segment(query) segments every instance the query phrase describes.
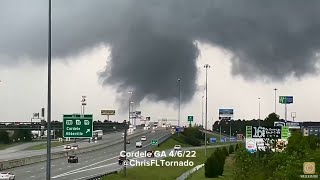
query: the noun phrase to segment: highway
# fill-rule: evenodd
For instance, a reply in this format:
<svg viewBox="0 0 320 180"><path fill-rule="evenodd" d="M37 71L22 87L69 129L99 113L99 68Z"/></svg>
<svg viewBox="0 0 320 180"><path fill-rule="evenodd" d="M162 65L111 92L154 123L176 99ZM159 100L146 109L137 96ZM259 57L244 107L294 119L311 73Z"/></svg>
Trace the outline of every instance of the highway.
<svg viewBox="0 0 320 180"><path fill-rule="evenodd" d="M69 179L77 180L86 179L87 177L91 177L95 175L112 171L117 170L123 166L118 165L118 158L120 153L123 149L123 142L113 146L98 150L78 155L79 159L79 163L67 163L67 158L63 158L52 160L51 165L51 175L52 179L57 180L71 180ZM42 162L40 163L32 164L15 168L8 170L15 174L17 180L24 179L43 180L46 176L46 162ZM146 134L147 140L143 143L144 147L150 144L151 139L157 139L171 133L169 131L163 130L158 130L155 132ZM131 144L127 144L127 151L134 151L138 149L135 146L135 141L140 140L141 136L138 137L130 138Z"/></svg>
<svg viewBox="0 0 320 180"><path fill-rule="evenodd" d="M46 154L46 149L38 150L24 150L18 149L17 151L11 150L4 150L0 151L0 159L1 161L6 160L18 159L37 155L41 155ZM79 145L79 148L81 148L98 145L99 144L111 142L122 139L122 132L117 132L115 133L105 134L102 139L97 141L98 142L93 142L89 143L88 140L82 141L78 141L75 143ZM64 151L63 146L60 146L52 148L51 153L60 152ZM143 131L142 129L135 129L137 130L133 133L137 133ZM70 144L74 144L74 142L70 140ZM41 142L44 143L46 142Z"/></svg>

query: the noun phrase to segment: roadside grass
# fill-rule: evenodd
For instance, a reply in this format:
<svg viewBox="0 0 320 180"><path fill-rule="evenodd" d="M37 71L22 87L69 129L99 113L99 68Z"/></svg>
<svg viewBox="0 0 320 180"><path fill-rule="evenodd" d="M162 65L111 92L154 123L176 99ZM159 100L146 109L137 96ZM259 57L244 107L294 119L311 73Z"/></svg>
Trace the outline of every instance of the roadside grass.
<svg viewBox="0 0 320 180"><path fill-rule="evenodd" d="M47 143L43 143L41 144L36 145L32 146L31 146L23 150L37 150L46 149L47 147ZM51 142L51 147L55 147L60 146L66 144L68 144L68 142L63 142L53 141L55 142Z"/></svg>
<svg viewBox="0 0 320 180"><path fill-rule="evenodd" d="M225 161L223 176L221 176L217 178L207 178L204 176L205 172L204 167L195 172L187 178L187 180L191 180L208 179L225 180L233 180L233 176L234 162L234 158L233 160L234 154L230 154L226 159L226 163Z"/></svg>
<svg viewBox="0 0 320 180"><path fill-rule="evenodd" d="M4 144L0 144L0 150L4 150L8 148L22 144L24 143L22 143L18 142L20 143L16 143Z"/></svg>
<svg viewBox="0 0 320 180"><path fill-rule="evenodd" d="M194 164L194 166L141 166L127 169L127 177L124 177L124 173L122 170L117 174L104 177L103 180L113 180L131 179L133 180L137 179L142 180L151 180L149 179L158 180L170 180L175 179L187 171L200 164L204 163L206 160L205 153L204 149L199 149L194 151L196 151L196 157L167 157L163 159L166 161L192 161ZM214 148L208 148L207 152L209 156L214 150ZM160 164L160 161L157 162Z"/></svg>
<svg viewBox="0 0 320 180"><path fill-rule="evenodd" d="M173 135L170 139L166 140L162 145L161 143L159 147L156 146L152 149L156 151L161 151L171 149L176 145L181 145L181 147L191 147L191 145L186 143L184 140L185 136L181 134L179 135L181 136L179 136L175 134L176 135Z"/></svg>

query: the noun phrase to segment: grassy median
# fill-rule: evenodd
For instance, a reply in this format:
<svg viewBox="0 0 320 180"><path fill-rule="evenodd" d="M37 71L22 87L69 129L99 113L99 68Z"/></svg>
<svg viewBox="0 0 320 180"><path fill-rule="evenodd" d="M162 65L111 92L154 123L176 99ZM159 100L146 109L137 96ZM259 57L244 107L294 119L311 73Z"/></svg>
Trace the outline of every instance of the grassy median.
<svg viewBox="0 0 320 180"><path fill-rule="evenodd" d="M127 169L127 177L124 177L123 172L124 171L120 171L119 174L104 177L104 180L111 179L115 180L122 179L131 179L148 180L152 179L154 180L159 179L164 180L168 179L169 180L175 179L181 175L185 172L191 169L195 166L201 164L205 162L206 158L204 154L204 149L199 149L201 150L196 150L196 157L188 157L190 158L182 157L168 157L164 158L164 160L169 161L186 161L188 160L194 162L194 166L193 167L187 166L178 167L170 166L172 167L164 166L143 166L131 168ZM214 151L214 148L209 148L211 149L207 149L207 153L210 154Z"/></svg>
<svg viewBox="0 0 320 180"><path fill-rule="evenodd" d="M31 146L23 150L39 150L46 149L47 147L47 143L43 143L41 144L36 145L32 146ZM51 147L55 147L60 146L65 144L69 144L67 142L63 143L64 142L53 141L55 142L51 142Z"/></svg>
<svg viewBox="0 0 320 180"><path fill-rule="evenodd" d="M22 143L18 142L20 143L16 143L4 144L0 144L0 150L2 150L12 147L22 144L24 143Z"/></svg>

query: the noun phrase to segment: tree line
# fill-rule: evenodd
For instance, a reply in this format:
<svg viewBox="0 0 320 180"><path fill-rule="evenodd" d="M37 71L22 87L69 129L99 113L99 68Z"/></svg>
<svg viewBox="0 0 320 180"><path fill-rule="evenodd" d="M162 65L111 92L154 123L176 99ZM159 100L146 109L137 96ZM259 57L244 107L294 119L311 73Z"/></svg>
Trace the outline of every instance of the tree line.
<svg viewBox="0 0 320 180"><path fill-rule="evenodd" d="M14 130L13 134L10 138L9 132L5 130L0 130L0 143L3 144L8 144L16 142L28 142L32 141L32 135L31 130L25 129L17 129L19 130Z"/></svg>

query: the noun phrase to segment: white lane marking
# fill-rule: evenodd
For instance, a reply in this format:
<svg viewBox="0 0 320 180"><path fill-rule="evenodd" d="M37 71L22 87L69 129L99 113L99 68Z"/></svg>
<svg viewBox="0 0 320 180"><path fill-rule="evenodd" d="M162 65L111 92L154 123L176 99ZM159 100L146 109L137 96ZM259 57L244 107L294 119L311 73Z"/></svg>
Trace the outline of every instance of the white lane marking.
<svg viewBox="0 0 320 180"><path fill-rule="evenodd" d="M107 159L94 163L93 164L82 167L68 172L62 174L51 178L55 178L60 177L73 173L72 174L84 171L82 169L93 166L97 164L99 164L103 162L111 160L116 158L119 156L116 156L108 159ZM145 146L143 146L143 147L130 152L131 153L137 152L138 151L143 148L147 147L151 145L151 144L152 143L148 144ZM93 168L85 170L85 171L92 170L96 168L99 168L97 167ZM103 167L108 166L112 164L110 164L102 166L98 166L100 167ZM133 158L136 159L141 159L139 158ZM160 137L159 139L163 137L165 136ZM116 163L111 163L114 164ZM69 165L68 167L70 167ZM82 171L79 171L80 170Z"/></svg>
<svg viewBox="0 0 320 180"><path fill-rule="evenodd" d="M101 166L90 168L91 169L86 169L79 171L69 173L65 173L57 176L51 177L53 178L57 178L66 176L78 173L92 170L101 168L109 166L116 164L119 164L116 162L114 163L113 163Z"/></svg>
<svg viewBox="0 0 320 180"><path fill-rule="evenodd" d="M34 178L36 176L31 176L31 178Z"/></svg>
<svg viewBox="0 0 320 180"><path fill-rule="evenodd" d="M32 171L27 171L25 172L30 173Z"/></svg>
<svg viewBox="0 0 320 180"><path fill-rule="evenodd" d="M45 168L43 167L42 167L41 170Z"/></svg>
<svg viewBox="0 0 320 180"><path fill-rule="evenodd" d="M70 166L69 164L68 168L72 167Z"/></svg>
<svg viewBox="0 0 320 180"><path fill-rule="evenodd" d="M88 161L85 161L85 163L88 163Z"/></svg>
<svg viewBox="0 0 320 180"><path fill-rule="evenodd" d="M55 165L52 165L53 168Z"/></svg>

